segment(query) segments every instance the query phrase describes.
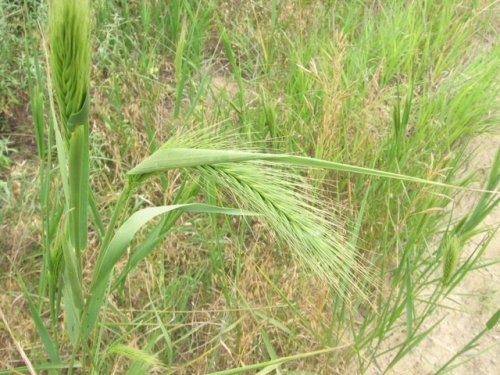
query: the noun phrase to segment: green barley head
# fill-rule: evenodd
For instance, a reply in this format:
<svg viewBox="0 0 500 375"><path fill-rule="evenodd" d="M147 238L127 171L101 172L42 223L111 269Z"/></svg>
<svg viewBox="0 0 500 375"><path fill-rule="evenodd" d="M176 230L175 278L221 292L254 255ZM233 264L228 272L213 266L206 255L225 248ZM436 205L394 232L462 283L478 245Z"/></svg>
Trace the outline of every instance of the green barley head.
<svg viewBox="0 0 500 375"><path fill-rule="evenodd" d="M283 165L260 161L250 161L234 163L222 163L200 166L195 168L201 177L222 187L229 197L236 200L242 208L257 212L259 216L293 252L298 260L339 292L350 291L365 297L363 282L372 285L371 276L360 263L359 253L345 240L345 231L340 214L326 205L308 179ZM230 134L219 136L208 130L198 132L183 132L179 137L173 137L161 147L167 148L174 147L230 149L250 149L238 141L238 137Z"/></svg>
<svg viewBox="0 0 500 375"><path fill-rule="evenodd" d="M71 124L67 122L71 116L81 111L87 99L89 82L90 58L90 7L89 0L52 0L50 4L49 17L49 28L50 62L52 78L66 137L68 138L73 130Z"/></svg>
<svg viewBox="0 0 500 375"><path fill-rule="evenodd" d="M443 266L442 285L447 286L451 280L459 261L461 245L460 240L457 236L454 236L446 242L443 257Z"/></svg>

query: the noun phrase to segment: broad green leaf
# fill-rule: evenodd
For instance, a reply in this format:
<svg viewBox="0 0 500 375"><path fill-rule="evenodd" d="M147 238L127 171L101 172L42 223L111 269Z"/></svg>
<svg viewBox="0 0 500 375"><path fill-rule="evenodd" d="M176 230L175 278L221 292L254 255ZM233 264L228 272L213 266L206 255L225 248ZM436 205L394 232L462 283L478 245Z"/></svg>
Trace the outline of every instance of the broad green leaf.
<svg viewBox="0 0 500 375"><path fill-rule="evenodd" d="M143 175L161 172L172 169L183 168L189 168L201 166L212 165L220 163L230 163L261 160L302 166L307 167L329 169L339 171L386 178L450 188L480 191L485 191L478 189L471 189L416 177L346 164L299 156L280 154L271 154L245 151L181 148L161 148L130 171L127 173L130 175ZM491 192L495 194L500 194L497 192Z"/></svg>
<svg viewBox="0 0 500 375"><path fill-rule="evenodd" d="M114 267L126 250L135 235L144 225L157 216L176 210L183 212L208 213L214 213L236 215L254 215L254 213L237 209L223 208L203 204L193 203L156 207L152 207L139 210L129 217L118 229L107 247L101 254L96 266L91 285L90 294L83 319L83 326L82 337L86 338L93 326L96 320L104 298L106 288Z"/></svg>

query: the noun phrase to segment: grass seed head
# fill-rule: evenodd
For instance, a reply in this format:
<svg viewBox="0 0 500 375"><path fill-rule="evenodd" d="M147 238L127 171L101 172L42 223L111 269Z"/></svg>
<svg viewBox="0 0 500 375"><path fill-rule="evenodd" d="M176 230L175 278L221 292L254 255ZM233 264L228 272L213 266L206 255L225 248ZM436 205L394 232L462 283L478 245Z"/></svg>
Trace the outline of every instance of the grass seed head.
<svg viewBox="0 0 500 375"><path fill-rule="evenodd" d="M72 129L68 129L68 121L71 115L80 112L87 99L89 82L90 58L90 5L88 0L52 0L50 4L49 17L49 39L51 72L57 99L66 136L69 137Z"/></svg>
<svg viewBox="0 0 500 375"><path fill-rule="evenodd" d="M460 253L460 239L456 236L454 236L446 242L443 258L443 269L442 282L444 286L448 285L453 275L458 264Z"/></svg>
<svg viewBox="0 0 500 375"><path fill-rule="evenodd" d="M340 292L346 291L345 286L352 291L363 294L357 278L361 276L368 282L366 271L361 267L355 250L345 239L344 227L339 217L320 198L317 191L305 177L285 166L275 163L259 161L247 161L249 162L219 163L196 167L196 169L204 179L215 183L243 208L259 213L262 219L293 252L303 264ZM249 150L233 135L221 137L209 132L204 134L187 132L178 137L173 137L162 147L180 147Z"/></svg>

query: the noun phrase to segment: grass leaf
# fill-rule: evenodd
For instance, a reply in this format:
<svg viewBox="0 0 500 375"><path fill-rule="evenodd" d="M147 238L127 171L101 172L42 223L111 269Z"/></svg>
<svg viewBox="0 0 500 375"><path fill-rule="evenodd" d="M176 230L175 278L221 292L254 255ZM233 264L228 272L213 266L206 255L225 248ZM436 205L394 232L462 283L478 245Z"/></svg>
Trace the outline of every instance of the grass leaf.
<svg viewBox="0 0 500 375"><path fill-rule="evenodd" d="M229 150L170 148L162 147L138 165L128 172L129 175L143 175L162 172L172 169L193 167L223 163L235 163L245 161L251 161L260 160L297 165L305 167L329 169L339 171L399 180L404 181L450 188L480 191L485 190L465 188L436 181L363 167L306 157L280 154L271 154L245 151ZM497 192L490 192L496 194L500 194Z"/></svg>
<svg viewBox="0 0 500 375"><path fill-rule="evenodd" d="M172 211L178 210L183 212L204 213L214 213L234 215L254 215L254 213L235 209L216 207L203 204L192 203L167 206L145 208L136 212L125 221L118 229L107 247L101 254L93 276L90 291L90 295L88 299L83 322L83 337L87 337L97 318L105 293L106 288L114 267L126 250L135 235L143 226L156 217Z"/></svg>
<svg viewBox="0 0 500 375"><path fill-rule="evenodd" d="M46 352L50 359L54 363L59 363L60 359L58 353L57 348L45 326L41 317L33 301L24 281L22 277L18 274L17 278L20 286L27 301L31 315L36 327L41 340L45 348Z"/></svg>

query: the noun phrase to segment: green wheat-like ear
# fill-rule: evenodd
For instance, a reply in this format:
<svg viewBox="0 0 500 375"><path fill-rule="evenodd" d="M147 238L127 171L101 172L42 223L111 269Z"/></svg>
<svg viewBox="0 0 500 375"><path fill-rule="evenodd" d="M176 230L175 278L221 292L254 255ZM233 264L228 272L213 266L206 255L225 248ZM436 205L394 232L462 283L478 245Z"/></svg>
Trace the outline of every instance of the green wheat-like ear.
<svg viewBox="0 0 500 375"><path fill-rule="evenodd" d="M445 287L449 284L459 262L460 252L461 246L460 239L454 235L451 239L447 240L446 246L444 250L443 259L443 266L442 283Z"/></svg>
<svg viewBox="0 0 500 375"><path fill-rule="evenodd" d="M243 209L258 213L260 217L293 252L299 261L343 295L345 290L342 286L348 286L349 290L366 298L363 282L367 282L370 286L374 286L371 274L362 266L360 256L352 246L345 239L345 230L340 212L334 211L321 197L307 178L279 163L252 160L232 163L218 163L198 165L193 168L205 179L222 188L231 199L235 199ZM194 149L207 147L222 150L239 150L253 148L247 146L234 134L219 134L210 130L188 131L169 139L161 148L165 150L174 147L188 147Z"/></svg>
<svg viewBox="0 0 500 375"><path fill-rule="evenodd" d="M53 83L66 137L69 138L75 126L87 123L86 115L88 111L88 95L90 60L90 5L88 0L54 0L50 1L49 20L50 65ZM77 117L71 119L72 115Z"/></svg>

